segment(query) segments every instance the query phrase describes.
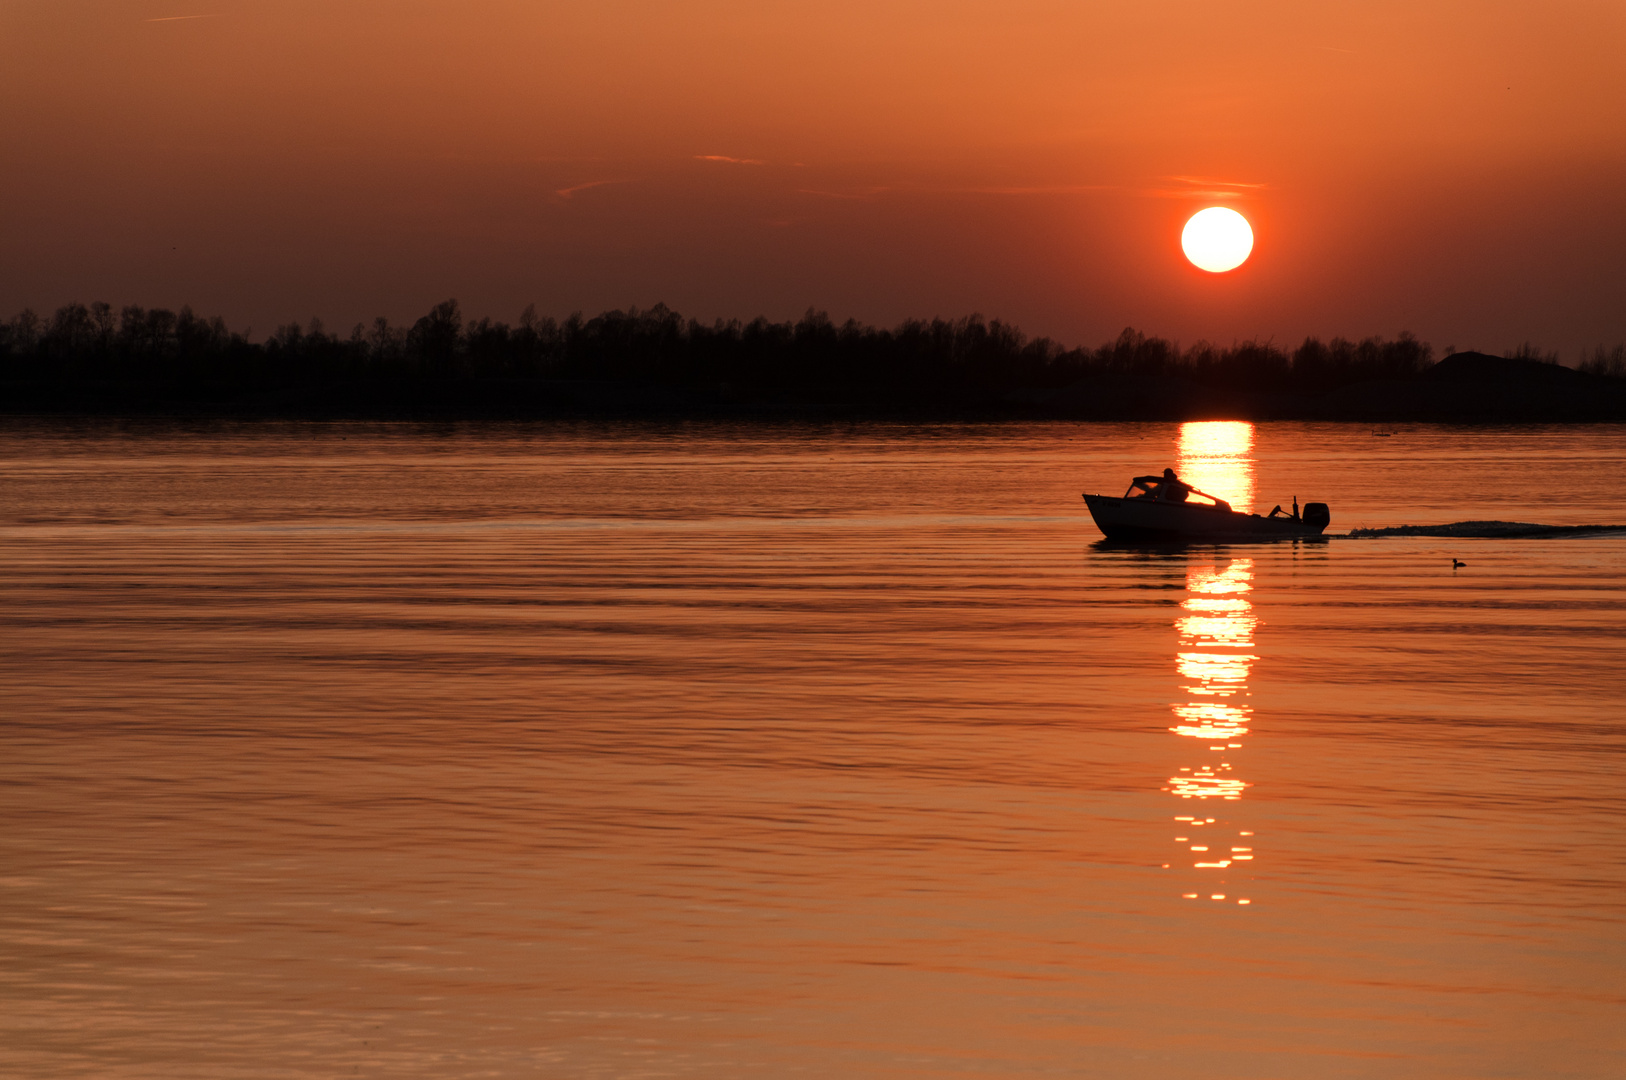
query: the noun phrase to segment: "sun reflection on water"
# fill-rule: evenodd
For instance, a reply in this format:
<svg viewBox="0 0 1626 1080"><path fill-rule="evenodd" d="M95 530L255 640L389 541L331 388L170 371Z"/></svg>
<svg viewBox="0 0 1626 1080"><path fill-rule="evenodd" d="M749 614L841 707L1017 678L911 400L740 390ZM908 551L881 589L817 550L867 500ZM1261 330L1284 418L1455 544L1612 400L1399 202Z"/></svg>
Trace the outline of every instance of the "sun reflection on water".
<svg viewBox="0 0 1626 1080"><path fill-rule="evenodd" d="M1227 501L1238 511L1252 512L1254 499L1254 474L1252 457L1253 425L1247 422L1233 421L1185 422L1180 429L1177 459L1177 471L1183 480L1201 490Z"/></svg>
<svg viewBox="0 0 1626 1080"><path fill-rule="evenodd" d="M1237 557L1221 570L1210 564L1188 568L1182 614L1174 621L1178 638L1175 665L1184 698L1171 704L1175 724L1169 730L1179 737L1201 741L1210 755L1218 751L1220 758L1181 768L1164 789L1182 800L1240 802L1250 783L1233 774L1232 752L1244 748L1241 740L1250 734L1249 675L1258 656L1252 651L1258 622L1247 594L1252 590L1253 560ZM1230 844L1234 823L1190 815L1177 816L1178 828L1189 835L1176 837L1176 842L1205 841L1188 847L1192 870L1209 873L1254 860L1253 846ZM1237 838L1253 836L1252 831L1234 833ZM1188 899L1199 894L1182 893Z"/></svg>

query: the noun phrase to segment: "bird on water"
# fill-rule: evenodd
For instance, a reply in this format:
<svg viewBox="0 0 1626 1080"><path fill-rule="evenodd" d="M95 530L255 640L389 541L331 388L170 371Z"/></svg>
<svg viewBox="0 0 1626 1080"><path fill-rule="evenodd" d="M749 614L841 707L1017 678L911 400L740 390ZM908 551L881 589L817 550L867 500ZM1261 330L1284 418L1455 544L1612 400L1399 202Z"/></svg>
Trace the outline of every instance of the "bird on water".
<svg viewBox="0 0 1626 1080"><path fill-rule="evenodd" d="M1452 561L1453 570L1454 569L1466 567L1467 563L1459 561L1453 556Z"/></svg>

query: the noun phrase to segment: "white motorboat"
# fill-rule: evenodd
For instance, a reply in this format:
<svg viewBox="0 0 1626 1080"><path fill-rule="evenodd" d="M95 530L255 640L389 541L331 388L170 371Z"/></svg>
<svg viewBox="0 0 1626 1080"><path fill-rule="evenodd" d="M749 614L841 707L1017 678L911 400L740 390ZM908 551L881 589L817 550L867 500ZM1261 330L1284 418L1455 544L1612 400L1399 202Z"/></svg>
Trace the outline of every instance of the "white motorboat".
<svg viewBox="0 0 1626 1080"><path fill-rule="evenodd" d="M1182 483L1171 471L1162 476L1135 477L1125 496L1082 495L1096 524L1109 540L1148 542L1175 542L1191 540L1261 540L1315 537L1321 535L1331 520L1326 503L1310 502L1300 511L1295 498L1291 514L1277 507L1268 515L1235 512L1229 503Z"/></svg>

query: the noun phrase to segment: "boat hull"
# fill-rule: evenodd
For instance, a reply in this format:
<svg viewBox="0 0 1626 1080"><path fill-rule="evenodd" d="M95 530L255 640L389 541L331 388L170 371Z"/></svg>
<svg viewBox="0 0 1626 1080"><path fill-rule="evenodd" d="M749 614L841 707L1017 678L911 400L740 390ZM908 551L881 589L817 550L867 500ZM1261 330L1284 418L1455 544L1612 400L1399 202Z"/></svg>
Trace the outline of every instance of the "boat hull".
<svg viewBox="0 0 1626 1080"><path fill-rule="evenodd" d="M1271 518L1212 506L1085 494L1084 499L1097 526L1108 539L1118 541L1151 542L1173 542L1207 540L1255 541L1317 537L1322 534L1326 524L1313 525L1286 517Z"/></svg>

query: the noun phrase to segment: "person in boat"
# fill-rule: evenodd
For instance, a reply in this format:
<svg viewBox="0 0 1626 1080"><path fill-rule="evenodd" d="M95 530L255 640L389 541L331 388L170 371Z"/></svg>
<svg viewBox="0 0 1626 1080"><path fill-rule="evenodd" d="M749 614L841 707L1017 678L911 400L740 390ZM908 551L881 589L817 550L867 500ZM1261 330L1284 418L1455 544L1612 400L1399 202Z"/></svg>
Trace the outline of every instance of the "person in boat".
<svg viewBox="0 0 1626 1080"><path fill-rule="evenodd" d="M1156 496L1160 501L1179 502L1185 502L1195 489L1189 485L1180 480L1172 468L1165 468L1161 480L1157 485Z"/></svg>
<svg viewBox="0 0 1626 1080"><path fill-rule="evenodd" d="M1195 489L1179 480L1173 470L1166 468L1161 476L1152 475L1135 477L1128 498L1134 499L1156 501L1184 502Z"/></svg>

